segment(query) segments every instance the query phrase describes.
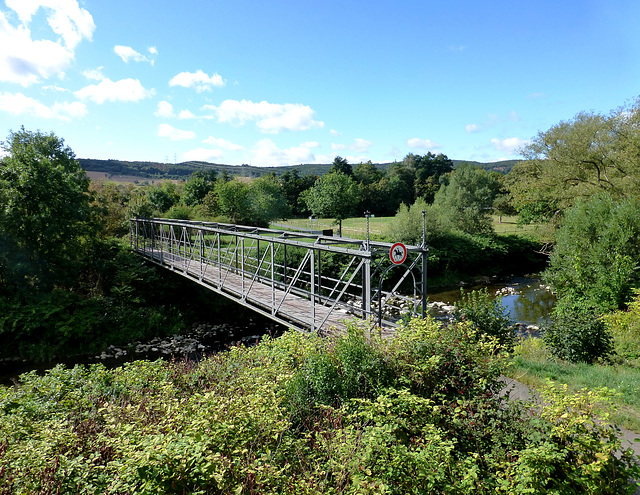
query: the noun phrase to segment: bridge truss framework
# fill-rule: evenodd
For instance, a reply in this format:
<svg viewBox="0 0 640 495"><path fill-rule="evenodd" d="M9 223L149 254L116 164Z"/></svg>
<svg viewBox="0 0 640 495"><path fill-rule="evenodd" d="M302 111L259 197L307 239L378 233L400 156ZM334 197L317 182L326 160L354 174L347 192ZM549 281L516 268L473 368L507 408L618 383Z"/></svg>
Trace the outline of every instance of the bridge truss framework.
<svg viewBox="0 0 640 495"><path fill-rule="evenodd" d="M392 243L336 237L315 232L295 232L209 222L200 222L153 218L135 218L130 220L131 246L134 251L152 262L171 270L286 326L306 331L329 333L346 329L345 321L358 317L380 327L384 333L390 333L400 320L408 316L425 316L427 305L427 260L428 250L427 246L407 246L407 258L402 264L392 265L389 255Z"/></svg>

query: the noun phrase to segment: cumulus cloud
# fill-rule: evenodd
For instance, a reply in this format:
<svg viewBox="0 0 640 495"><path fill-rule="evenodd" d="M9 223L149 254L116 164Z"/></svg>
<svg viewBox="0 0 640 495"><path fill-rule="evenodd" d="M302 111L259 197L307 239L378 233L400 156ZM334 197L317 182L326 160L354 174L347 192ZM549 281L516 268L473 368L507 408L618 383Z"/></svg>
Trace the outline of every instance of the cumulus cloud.
<svg viewBox="0 0 640 495"><path fill-rule="evenodd" d="M206 139L202 141L203 143L218 147L230 151L238 151L244 149L242 145L235 144L227 140L210 136Z"/></svg>
<svg viewBox="0 0 640 495"><path fill-rule="evenodd" d="M210 162L215 160L219 160L223 155L222 151L218 149L197 148L184 153L182 158L186 161L197 161Z"/></svg>
<svg viewBox="0 0 640 495"><path fill-rule="evenodd" d="M515 137L514 137L501 140L496 138L491 139L491 142L494 146L496 150L510 154L516 154L519 150L521 148L526 145L530 141Z"/></svg>
<svg viewBox="0 0 640 495"><path fill-rule="evenodd" d="M84 117L87 113L86 105L80 102L65 102L61 103L57 102L50 106L44 104L37 100L19 93L0 92L0 111L9 113L13 115L32 115L39 118L63 120L68 122L75 118Z"/></svg>
<svg viewBox="0 0 640 495"><path fill-rule="evenodd" d="M95 29L93 19L89 12L80 8L76 0L6 0L5 5L16 13L8 16L0 10L0 47L0 81L20 84L25 87L44 79L54 76L62 76L75 58L75 48L84 39L90 40ZM30 28L33 18L42 9L48 25L52 32L47 38L34 39ZM38 29L37 33L45 33L43 29ZM17 22L10 21L17 17Z"/></svg>
<svg viewBox="0 0 640 495"><path fill-rule="evenodd" d="M163 118L171 118L175 116L172 104L166 101L160 101L157 106L157 110L154 113L155 116Z"/></svg>
<svg viewBox="0 0 640 495"><path fill-rule="evenodd" d="M130 61L139 62L149 62L152 66L154 63L154 59L148 57L138 52L131 47L127 46L117 45L114 47L114 51L126 64ZM157 54L157 50L153 47L148 51L153 55Z"/></svg>
<svg viewBox="0 0 640 495"><path fill-rule="evenodd" d="M215 111L219 122L237 125L243 125L254 120L256 125L262 132L276 134L282 131L302 131L314 128L320 128L324 126L324 122L313 120L314 112L309 106L298 104L274 104L266 101L254 102L247 100L225 100L218 106L207 105L203 108Z"/></svg>
<svg viewBox="0 0 640 495"><path fill-rule="evenodd" d="M174 127L168 124L159 124L157 135L160 137L167 138L173 141L179 141L192 139L195 137L195 133L192 131L181 130Z"/></svg>
<svg viewBox="0 0 640 495"><path fill-rule="evenodd" d="M428 150L432 150L441 148L441 145L428 139L411 138L407 140L407 145L411 148L415 149Z"/></svg>
<svg viewBox="0 0 640 495"><path fill-rule="evenodd" d="M188 110L183 110L178 114L178 118L182 120L194 119L198 117L190 111Z"/></svg>
<svg viewBox="0 0 640 495"><path fill-rule="evenodd" d="M308 148L300 146L286 149L280 149L271 139L262 139L256 143L256 145L252 151L253 162L258 166L280 166L305 163L314 163L315 159L314 155Z"/></svg>
<svg viewBox="0 0 640 495"><path fill-rule="evenodd" d="M85 87L74 93L80 99L87 99L99 104L101 104L107 101L112 102L120 101L131 102L139 101L153 96L155 90L148 90L143 87L139 80L135 79L123 79L115 82L106 77L98 84Z"/></svg>
<svg viewBox="0 0 640 495"><path fill-rule="evenodd" d="M201 70L194 73L188 72L183 72L178 74L171 79L169 83L170 86L179 86L187 88L194 88L198 93L207 91L211 91L213 87L220 87L225 85L225 83L221 76L216 73L210 76Z"/></svg>
<svg viewBox="0 0 640 495"><path fill-rule="evenodd" d="M101 80L105 79L105 77L102 71L103 71L104 67L99 67L95 69L89 69L84 71L83 74L86 79L91 80L101 81Z"/></svg>
<svg viewBox="0 0 640 495"><path fill-rule="evenodd" d="M369 147L374 143L367 140L361 138L357 138L350 144L332 143L331 147L332 151L336 151L351 150L358 152L367 152Z"/></svg>

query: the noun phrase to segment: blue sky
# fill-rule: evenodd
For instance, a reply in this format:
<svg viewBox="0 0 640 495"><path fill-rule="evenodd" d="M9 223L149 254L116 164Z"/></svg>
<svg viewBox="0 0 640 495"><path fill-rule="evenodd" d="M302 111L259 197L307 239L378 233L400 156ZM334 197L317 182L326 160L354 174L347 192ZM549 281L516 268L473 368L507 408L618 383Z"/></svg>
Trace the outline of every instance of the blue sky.
<svg viewBox="0 0 640 495"><path fill-rule="evenodd" d="M607 113L640 95L640 4L637 0L441 1L339 1L157 0L0 0L0 140L23 125L30 130L52 131L64 139L78 157L166 162L194 160L262 166L331 162L337 154L354 163L371 160L376 163L400 160L408 153L443 153L453 159L486 162L519 157L517 149L538 133L583 111Z"/></svg>

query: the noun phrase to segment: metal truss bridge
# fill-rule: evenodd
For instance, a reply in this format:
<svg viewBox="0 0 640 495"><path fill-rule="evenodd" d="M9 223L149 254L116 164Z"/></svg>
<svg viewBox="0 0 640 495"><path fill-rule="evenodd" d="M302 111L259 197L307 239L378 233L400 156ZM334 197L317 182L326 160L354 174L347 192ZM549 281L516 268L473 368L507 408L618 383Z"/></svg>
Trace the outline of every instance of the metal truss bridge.
<svg viewBox="0 0 640 495"><path fill-rule="evenodd" d="M152 262L167 268L288 327L325 334L340 332L346 328L345 321L355 318L365 319L370 327L379 326L384 334L391 334L398 321L409 316L424 316L427 306L427 247L395 245L388 243L358 240L319 234L267 229L228 224L152 218L135 218L130 221L131 246L134 251ZM390 254L393 247L396 256L392 263Z"/></svg>

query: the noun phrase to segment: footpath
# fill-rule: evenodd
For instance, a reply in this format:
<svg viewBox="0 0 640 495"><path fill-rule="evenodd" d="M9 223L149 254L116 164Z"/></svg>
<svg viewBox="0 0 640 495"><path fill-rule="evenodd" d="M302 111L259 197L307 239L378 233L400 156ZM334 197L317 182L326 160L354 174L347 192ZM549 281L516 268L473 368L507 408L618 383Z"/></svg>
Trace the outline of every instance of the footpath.
<svg viewBox="0 0 640 495"><path fill-rule="evenodd" d="M537 392L526 385L514 379L502 376L502 379L507 385L504 392L511 400L521 400L525 401L534 400L537 398ZM640 434L631 431L621 427L619 427L621 433L620 436L623 449L632 448L637 456L640 456Z"/></svg>

